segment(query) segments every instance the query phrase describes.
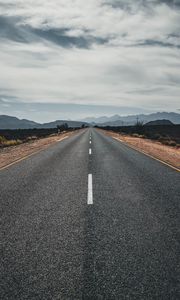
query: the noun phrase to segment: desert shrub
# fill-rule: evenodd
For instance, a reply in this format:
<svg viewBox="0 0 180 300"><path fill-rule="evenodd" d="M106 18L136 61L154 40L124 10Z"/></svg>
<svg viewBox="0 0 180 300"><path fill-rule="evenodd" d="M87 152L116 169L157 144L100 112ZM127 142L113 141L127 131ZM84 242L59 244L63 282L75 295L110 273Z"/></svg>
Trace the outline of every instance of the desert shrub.
<svg viewBox="0 0 180 300"><path fill-rule="evenodd" d="M161 142L169 141L170 140L169 137L165 136L160 136L158 140Z"/></svg>
<svg viewBox="0 0 180 300"><path fill-rule="evenodd" d="M173 147L177 146L176 142L172 140L169 141L169 146L173 146Z"/></svg>
<svg viewBox="0 0 180 300"><path fill-rule="evenodd" d="M143 134L133 133L132 136L138 138L145 138L147 137Z"/></svg>
<svg viewBox="0 0 180 300"><path fill-rule="evenodd" d="M165 145L176 147L177 145L176 141L172 140L168 137L162 137L158 139L158 141Z"/></svg>
<svg viewBox="0 0 180 300"><path fill-rule="evenodd" d="M162 140L161 142L162 144L175 147L177 145L175 141L171 140Z"/></svg>
<svg viewBox="0 0 180 300"><path fill-rule="evenodd" d="M133 133L132 136L138 138L140 137L140 135L136 133Z"/></svg>
<svg viewBox="0 0 180 300"><path fill-rule="evenodd" d="M30 136L26 138L26 141L32 141L37 139L37 136Z"/></svg>
<svg viewBox="0 0 180 300"><path fill-rule="evenodd" d="M7 140L5 139L1 144L0 142L1 146L1 147L5 147L14 146L22 144L22 141L18 139L16 140Z"/></svg>
<svg viewBox="0 0 180 300"><path fill-rule="evenodd" d="M3 144L3 146L8 147L9 146L13 146L22 144L22 141L18 139L16 140L6 140Z"/></svg>
<svg viewBox="0 0 180 300"><path fill-rule="evenodd" d="M7 139L3 136L0 136L0 144L3 144L6 140Z"/></svg>

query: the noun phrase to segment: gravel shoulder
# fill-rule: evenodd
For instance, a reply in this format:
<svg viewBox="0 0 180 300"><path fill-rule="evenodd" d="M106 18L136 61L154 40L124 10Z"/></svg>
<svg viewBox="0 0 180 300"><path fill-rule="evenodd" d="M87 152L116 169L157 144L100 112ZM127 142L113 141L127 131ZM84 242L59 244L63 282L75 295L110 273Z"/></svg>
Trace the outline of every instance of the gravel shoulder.
<svg viewBox="0 0 180 300"><path fill-rule="evenodd" d="M167 163L180 170L180 149L175 147L171 147L166 145L164 145L159 142L141 138L128 136L129 135L124 135L110 131L101 130L105 133L105 134L123 142L141 151L145 152L145 153L163 161Z"/></svg>
<svg viewBox="0 0 180 300"><path fill-rule="evenodd" d="M56 143L78 132L76 131L74 132L69 132L51 136L33 141L28 142L20 145L2 148L0 150L0 169L5 167L17 161L35 153L45 149L54 143Z"/></svg>

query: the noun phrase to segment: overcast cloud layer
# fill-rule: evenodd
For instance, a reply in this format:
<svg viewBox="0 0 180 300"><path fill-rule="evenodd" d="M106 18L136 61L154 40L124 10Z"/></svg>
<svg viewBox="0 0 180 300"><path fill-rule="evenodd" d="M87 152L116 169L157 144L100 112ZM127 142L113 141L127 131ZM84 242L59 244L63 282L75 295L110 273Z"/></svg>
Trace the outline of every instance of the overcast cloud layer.
<svg viewBox="0 0 180 300"><path fill-rule="evenodd" d="M79 0L0 0L0 114L5 112L22 117L27 116L27 105L32 105L34 109L29 109L29 118L33 119L34 114L38 118L39 107L40 103L46 103L47 111L52 107L61 108L60 103L88 105L90 115L92 106L94 115L94 105L102 105L102 112L104 105L115 106L116 112L118 107L127 107L127 112L137 113L138 107L140 112L163 111L176 111L179 107L180 85L180 1L136 0L93 0L89 1ZM89 113L81 112L82 105L73 115L73 106L68 105L67 117L74 118L83 117ZM52 114L45 113L44 121L52 118ZM97 114L101 114L98 107ZM121 109L117 112L121 114Z"/></svg>

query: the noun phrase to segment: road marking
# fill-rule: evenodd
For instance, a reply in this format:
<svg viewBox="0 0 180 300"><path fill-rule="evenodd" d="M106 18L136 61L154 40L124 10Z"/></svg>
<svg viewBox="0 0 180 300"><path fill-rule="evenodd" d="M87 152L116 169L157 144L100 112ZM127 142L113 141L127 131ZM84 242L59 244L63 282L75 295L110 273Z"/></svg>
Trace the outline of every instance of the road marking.
<svg viewBox="0 0 180 300"><path fill-rule="evenodd" d="M92 174L88 174L88 192L87 203L88 205L92 205L93 203L93 193L92 178Z"/></svg>
<svg viewBox="0 0 180 300"><path fill-rule="evenodd" d="M134 149L132 150L136 150L136 151L141 153L159 162L160 162L165 165L179 172L180 172L180 169L175 167L170 164L165 162L166 161L162 161L162 160L155 157L149 154L144 151L137 148L136 147L129 144L120 139L116 138L118 137L112 137L118 141L122 142L122 143L128 147Z"/></svg>
<svg viewBox="0 0 180 300"><path fill-rule="evenodd" d="M88 142L91 144L91 141Z"/></svg>
<svg viewBox="0 0 180 300"><path fill-rule="evenodd" d="M0 171L6 169L11 166L16 164L30 157L43 151L48 148L52 145L53 145L57 142L59 141L63 141L65 139L69 137L70 136L67 136L63 138L54 142L51 144L50 144L46 147L42 149L36 151L23 157L16 160L11 163L8 164L0 168Z"/></svg>
<svg viewBox="0 0 180 300"><path fill-rule="evenodd" d="M89 155L93 154L92 153L92 149L90 147L89 151Z"/></svg>

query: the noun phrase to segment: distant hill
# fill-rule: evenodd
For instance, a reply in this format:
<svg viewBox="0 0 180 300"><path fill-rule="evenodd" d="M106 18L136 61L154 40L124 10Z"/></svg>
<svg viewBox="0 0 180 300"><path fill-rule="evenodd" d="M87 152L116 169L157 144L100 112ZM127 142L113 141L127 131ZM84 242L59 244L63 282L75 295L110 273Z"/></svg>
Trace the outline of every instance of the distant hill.
<svg viewBox="0 0 180 300"><path fill-rule="evenodd" d="M24 119L22 119L22 120L15 117L4 115L0 115L0 129L23 129L42 128L55 128L58 126L56 125L61 125L65 123L67 123L69 127L73 127L76 128L80 127L84 124L87 125L87 123L78 121L77 121L57 120L53 122L45 123L43 124L28 120Z"/></svg>
<svg viewBox="0 0 180 300"><path fill-rule="evenodd" d="M0 129L24 129L35 128L39 126L39 124L35 122L24 119L21 120L15 117L4 115L0 115Z"/></svg>
<svg viewBox="0 0 180 300"><path fill-rule="evenodd" d="M121 118L119 115L114 115L110 117L105 116L99 117L95 118L97 117L88 117L81 120L82 121L90 123L95 123L93 124L102 123L114 121L120 120L118 119Z"/></svg>
<svg viewBox="0 0 180 300"><path fill-rule="evenodd" d="M173 125L175 124L170 121L165 119L161 119L163 120L159 120L151 121L145 124L146 126L157 125Z"/></svg>
<svg viewBox="0 0 180 300"><path fill-rule="evenodd" d="M89 124L90 123L94 125L98 124L102 126L123 126L134 125L137 121L138 120L143 122L144 124L149 122L163 120L169 121L175 124L180 124L180 114L171 112L170 113L164 112L160 112L156 113L147 115L142 114L140 115L135 115L123 116L115 115L111 117L106 117L106 116L98 118L87 118L83 120L85 121L76 121L58 120L51 122L42 124L29 120L23 119L21 120L15 117L4 115L0 115L0 129L21 129L44 128L56 128L58 124L59 125L66 123L67 123L69 127L73 127L77 128L82 126L83 124L88 125L87 120L89 120ZM91 121L94 120L96 121Z"/></svg>
<svg viewBox="0 0 180 300"><path fill-rule="evenodd" d="M143 114L138 115L120 116L118 116L118 119L116 114L116 120L113 120L112 122L112 117L109 118L109 120L103 123L95 123L103 126L123 126L134 125L137 121L142 121L143 123L147 123L152 121L163 120L163 119L168 120L175 124L180 124L180 114L172 112L168 113L169 112L158 112L156 113L151 114L147 115Z"/></svg>

